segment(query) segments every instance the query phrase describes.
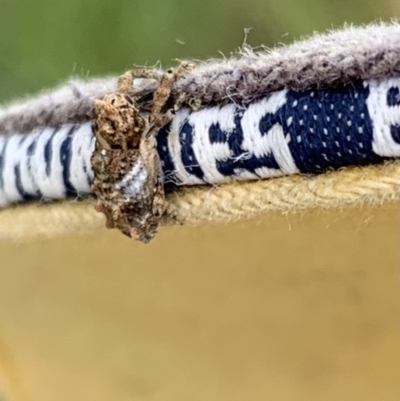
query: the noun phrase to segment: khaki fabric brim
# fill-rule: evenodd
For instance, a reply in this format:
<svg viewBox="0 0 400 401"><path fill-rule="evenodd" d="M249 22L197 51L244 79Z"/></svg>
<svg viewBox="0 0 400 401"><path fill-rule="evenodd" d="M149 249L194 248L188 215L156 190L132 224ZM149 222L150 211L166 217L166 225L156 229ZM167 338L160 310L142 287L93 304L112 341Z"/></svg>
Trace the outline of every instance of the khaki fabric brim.
<svg viewBox="0 0 400 401"><path fill-rule="evenodd" d="M234 401L253 400L296 401L398 400L400 395L400 306L399 302L400 232L400 206L390 203L382 206L308 211L285 215L275 214L236 223L162 227L156 239L148 245L134 242L116 232L103 230L88 234L30 241L24 244L0 242L0 384L11 401L117 401L133 400L172 401Z"/></svg>

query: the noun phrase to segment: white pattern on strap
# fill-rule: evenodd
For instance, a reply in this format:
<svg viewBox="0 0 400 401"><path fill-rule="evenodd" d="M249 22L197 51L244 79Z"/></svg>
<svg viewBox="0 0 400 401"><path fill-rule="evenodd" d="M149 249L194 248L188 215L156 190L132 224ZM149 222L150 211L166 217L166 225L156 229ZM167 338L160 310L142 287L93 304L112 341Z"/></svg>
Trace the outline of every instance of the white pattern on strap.
<svg viewBox="0 0 400 401"><path fill-rule="evenodd" d="M295 173L317 173L350 165L361 165L381 162L389 157L400 157L400 78L392 78L382 81L365 81L323 90L311 90L299 92L288 90L277 91L245 107L234 104L209 107L196 112L185 109L180 110L170 125L162 128L157 134L157 148L163 168L165 183L177 185L216 184L236 179L240 180L266 178ZM46 127L26 134L17 133L7 136L0 136L0 207L23 200L38 199L60 199L70 196L85 196L90 194L93 175L90 160L94 145L90 121L79 125L67 124L57 128Z"/></svg>

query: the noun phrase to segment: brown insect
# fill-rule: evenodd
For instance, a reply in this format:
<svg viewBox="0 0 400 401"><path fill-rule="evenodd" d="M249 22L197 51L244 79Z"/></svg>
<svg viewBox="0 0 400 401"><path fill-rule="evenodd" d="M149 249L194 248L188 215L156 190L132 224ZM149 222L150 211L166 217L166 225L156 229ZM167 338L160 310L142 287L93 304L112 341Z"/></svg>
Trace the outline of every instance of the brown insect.
<svg viewBox="0 0 400 401"><path fill-rule="evenodd" d="M93 191L97 197L96 210L104 213L107 219L106 226L110 228L118 228L125 234L146 243L150 241L156 234L161 217L166 208L163 180L159 157L156 148L155 131L171 121L176 110L182 103L183 98L175 99L171 92L173 84L177 78L192 68L191 64L183 61L178 67L162 73L156 70L146 69L128 71L119 78L117 93L106 95L103 99L94 101L94 113L92 126L96 141L95 148L91 160L94 173ZM150 102L134 88L136 78L155 79L157 84Z"/></svg>

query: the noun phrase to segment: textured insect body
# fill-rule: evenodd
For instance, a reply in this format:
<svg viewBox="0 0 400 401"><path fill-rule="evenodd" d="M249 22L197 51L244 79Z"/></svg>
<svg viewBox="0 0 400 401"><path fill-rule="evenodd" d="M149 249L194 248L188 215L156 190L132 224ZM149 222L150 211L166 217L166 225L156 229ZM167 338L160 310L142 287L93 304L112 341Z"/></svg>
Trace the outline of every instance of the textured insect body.
<svg viewBox="0 0 400 401"><path fill-rule="evenodd" d="M176 107L177 102L171 102L171 88L174 81L180 73L187 70L188 65L186 64L164 74L154 92L150 110L134 92L133 84L134 78L154 78L154 72L150 70L130 71L121 76L119 80L117 93L108 95L94 103L93 131L96 138L95 148L91 160L94 173L93 190L97 197L96 210L105 214L107 227L120 229L124 234L146 243L154 237L166 205L160 161L156 148L155 131L173 118L174 110L166 105L171 103Z"/></svg>

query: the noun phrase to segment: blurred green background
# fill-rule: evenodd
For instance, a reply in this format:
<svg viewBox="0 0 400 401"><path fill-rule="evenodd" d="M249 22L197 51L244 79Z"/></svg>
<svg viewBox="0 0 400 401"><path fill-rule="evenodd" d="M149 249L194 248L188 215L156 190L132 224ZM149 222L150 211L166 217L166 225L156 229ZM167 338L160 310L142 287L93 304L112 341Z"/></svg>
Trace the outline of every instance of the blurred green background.
<svg viewBox="0 0 400 401"><path fill-rule="evenodd" d="M243 43L245 28L252 28L247 41L252 46L265 45L270 46L278 42L288 43L301 36L333 27L339 27L346 23L366 23L376 20L388 20L400 16L400 2L395 0L196 0L25 0L0 0L0 103L57 84L72 74L80 76L94 76L119 73L135 64L151 65L160 60L164 65L171 64L175 58L191 58L200 59L219 56L219 52L228 55Z"/></svg>

